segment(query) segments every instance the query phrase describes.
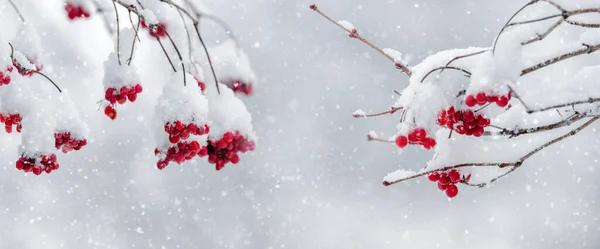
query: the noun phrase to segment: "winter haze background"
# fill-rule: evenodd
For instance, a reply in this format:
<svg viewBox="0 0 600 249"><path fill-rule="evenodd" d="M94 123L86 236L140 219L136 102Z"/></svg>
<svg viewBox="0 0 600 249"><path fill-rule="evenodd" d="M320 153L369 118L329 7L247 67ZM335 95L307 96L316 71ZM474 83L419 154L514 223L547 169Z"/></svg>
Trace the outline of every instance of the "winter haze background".
<svg viewBox="0 0 600 249"><path fill-rule="evenodd" d="M61 170L38 177L15 171L14 164L19 135L0 134L0 248L491 248L600 248L600 215L597 165L600 154L600 142L597 135L598 125L538 155L509 177L485 189L460 188L460 196L450 201L424 178L384 188L380 181L385 174L399 168L420 169L432 155L418 147L400 151L393 146L366 142L366 133L371 130L393 134L397 117L392 116L366 120L354 120L350 114L356 110L381 111L393 103L394 91L406 86L407 78L384 59L309 10L308 5L314 3L334 17L351 21L363 35L382 47L392 47L412 57L410 62L417 63L431 53L457 47L490 46L502 25L525 1L427 0L395 0L381 1L331 0L323 1L205 0L208 6L231 25L251 59L259 80L254 97L243 98L253 116L254 127L259 138L256 152L243 156L240 165L226 167L219 172L203 160L178 166L173 164L162 171L155 169L154 144L149 128L154 109L152 101L158 96L160 89L146 89L135 104L120 109L118 120L112 122L97 110L96 101L102 98L102 63L110 51L112 44L99 18L71 23L67 21L60 0L16 0L26 17L37 23L42 36L46 68L54 79L71 92L92 132L89 145L79 152L59 157ZM159 50L150 50L154 53L140 54L142 81L166 81L169 68ZM0 20L7 33L18 21L7 2L0 2ZM213 43L224 35L208 24L204 35ZM141 46L153 46L146 40Z"/></svg>

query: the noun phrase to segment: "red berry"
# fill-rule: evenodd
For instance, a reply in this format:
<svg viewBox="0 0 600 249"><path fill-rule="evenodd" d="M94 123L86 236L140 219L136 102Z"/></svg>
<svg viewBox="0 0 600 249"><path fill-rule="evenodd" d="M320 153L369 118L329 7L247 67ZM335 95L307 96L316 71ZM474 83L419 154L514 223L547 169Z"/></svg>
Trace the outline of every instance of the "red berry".
<svg viewBox="0 0 600 249"><path fill-rule="evenodd" d="M416 140L420 141L424 139L425 139L427 134L425 129L421 128L417 128L412 132L414 132Z"/></svg>
<svg viewBox="0 0 600 249"><path fill-rule="evenodd" d="M433 182L437 182L440 178L440 174L437 172L433 172L429 174L428 175L428 179Z"/></svg>
<svg viewBox="0 0 600 249"><path fill-rule="evenodd" d="M468 95L465 99L465 103L468 107L472 107L476 105L477 103L477 101L473 95Z"/></svg>
<svg viewBox="0 0 600 249"><path fill-rule="evenodd" d="M473 136L477 137L481 137L484 133L484 128L480 126L478 126L473 128Z"/></svg>
<svg viewBox="0 0 600 249"><path fill-rule="evenodd" d="M445 191L447 196L450 198L454 198L458 193L458 189L456 185L449 185L446 189Z"/></svg>
<svg viewBox="0 0 600 249"><path fill-rule="evenodd" d="M140 93L143 91L143 87L139 84L135 85L135 92L139 94Z"/></svg>
<svg viewBox="0 0 600 249"><path fill-rule="evenodd" d="M500 107L504 107L507 106L509 101L508 97L504 96L500 96L502 97L499 97L497 101L496 100L496 104Z"/></svg>
<svg viewBox="0 0 600 249"><path fill-rule="evenodd" d="M403 148L407 146L408 142L408 138L405 136L398 136L395 141L397 146L400 148Z"/></svg>
<svg viewBox="0 0 600 249"><path fill-rule="evenodd" d="M456 183L460 181L460 173L456 170L452 169L454 170L452 170L448 173L448 177L449 177L451 183Z"/></svg>
<svg viewBox="0 0 600 249"><path fill-rule="evenodd" d="M432 138L427 138L426 140L425 138L423 145L425 149L429 150L434 148L436 144L436 141Z"/></svg>
<svg viewBox="0 0 600 249"><path fill-rule="evenodd" d="M485 93L483 92L481 92L477 94L476 97L477 104L482 105L484 105L487 101L487 97Z"/></svg>
<svg viewBox="0 0 600 249"><path fill-rule="evenodd" d="M472 110L466 110L462 113L463 121L464 121L468 123L473 122L475 120L475 116Z"/></svg>
<svg viewBox="0 0 600 249"><path fill-rule="evenodd" d="M239 156L236 154L234 154L230 159L231 163L233 164L237 164L240 160Z"/></svg>
<svg viewBox="0 0 600 249"><path fill-rule="evenodd" d="M438 181L438 188L443 191L447 189L448 185L446 184L444 184L440 181Z"/></svg>

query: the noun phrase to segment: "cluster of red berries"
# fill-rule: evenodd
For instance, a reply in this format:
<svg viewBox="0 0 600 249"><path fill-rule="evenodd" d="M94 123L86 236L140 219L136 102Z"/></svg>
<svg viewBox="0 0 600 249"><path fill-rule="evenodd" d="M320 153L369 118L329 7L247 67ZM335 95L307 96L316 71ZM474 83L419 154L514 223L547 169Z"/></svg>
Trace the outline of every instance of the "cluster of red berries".
<svg viewBox="0 0 600 249"><path fill-rule="evenodd" d="M125 104L128 100L133 103L137 100L137 95L143 91L143 87L139 84L132 86L123 86L118 90L115 88L108 88L105 93L105 98L110 104L105 107L104 111L105 115L109 117L111 120L115 120L117 116L117 111L113 106L117 104Z"/></svg>
<svg viewBox="0 0 600 249"><path fill-rule="evenodd" d="M79 18L88 18L90 17L90 13L84 10L81 6L77 6L71 3L67 3L65 7L65 12L66 10L69 19L72 20Z"/></svg>
<svg viewBox="0 0 600 249"><path fill-rule="evenodd" d="M166 28L166 24L162 23L158 23L157 27L156 28L154 32L151 28L149 31L149 35L153 37L165 37L166 35L166 31L165 33ZM141 21L141 24L142 28L148 28L148 25L144 22L146 21Z"/></svg>
<svg viewBox="0 0 600 249"><path fill-rule="evenodd" d="M13 60L13 65L17 70L17 72L23 76L31 77L34 73L34 70L30 70L22 67L19 65L14 61ZM36 67L35 71L39 72L40 71L44 68L40 65L36 65ZM31 60L29 60L30 63L35 65L35 63ZM8 70L12 72L12 68L11 68Z"/></svg>
<svg viewBox="0 0 600 249"><path fill-rule="evenodd" d="M164 127L165 132L169 135L169 141L173 144L177 144L180 140L184 140L188 139L191 135L195 135L200 136L209 133L210 127L206 124L203 126L199 126L193 123L186 124L177 120L176 122L170 122L165 124Z"/></svg>
<svg viewBox="0 0 600 249"><path fill-rule="evenodd" d="M232 81L226 85L235 92L240 92L248 96L252 95L253 91L253 87L252 83L245 83L239 80L234 80L236 81Z"/></svg>
<svg viewBox="0 0 600 249"><path fill-rule="evenodd" d="M216 170L222 169L225 165L227 163L237 164L240 159L238 155L238 151L244 153L248 151L252 151L255 149L255 145L254 141L249 141L247 137L239 133L239 130L234 132L229 132L225 133L223 137L219 141L214 141L208 140L207 150L208 154L208 159L209 163L216 165Z"/></svg>
<svg viewBox="0 0 600 249"><path fill-rule="evenodd" d="M187 142L181 141L170 147L166 151L160 151L157 147L155 150L155 155L159 155L161 152L166 154L164 159L157 162L157 168L161 170L165 168L171 162L175 162L179 164L191 159L197 155L204 156L207 154L207 147L201 147L199 143L196 141Z"/></svg>
<svg viewBox="0 0 600 249"><path fill-rule="evenodd" d="M1 71L0 72L0 86L4 85L8 85L11 81L11 77L8 74L13 71L13 67L12 66L8 66L6 70L8 71L5 73Z"/></svg>
<svg viewBox="0 0 600 249"><path fill-rule="evenodd" d="M123 86L118 90L115 88L108 88L105 93L105 99L114 105L115 103L121 104L125 104L128 100L131 102L135 102L137 98L137 95L143 91L143 87L139 84L132 86Z"/></svg>
<svg viewBox="0 0 600 249"><path fill-rule="evenodd" d="M504 96L502 95L498 96L494 95L486 95L486 93L482 92L480 92L475 95L470 95L466 96L465 100L465 104L469 107L472 107L476 105L484 105L488 103L495 103L500 107L506 107L511 98L511 93L509 90L508 95Z"/></svg>
<svg viewBox="0 0 600 249"><path fill-rule="evenodd" d="M476 115L473 111L469 109L465 110L455 110L454 107L450 107L447 111L443 110L438 116L437 121L439 125L448 127L450 129L455 131L459 134L463 135L479 137L484 134L484 128L490 125L490 119L489 119L482 115Z"/></svg>
<svg viewBox="0 0 600 249"><path fill-rule="evenodd" d="M87 145L87 141L86 139L80 140L73 137L71 135L69 132L58 132L54 134L55 140L55 145L56 149L61 149L64 154L65 152L65 154L74 150L78 151L79 150L86 145Z"/></svg>
<svg viewBox="0 0 600 249"><path fill-rule="evenodd" d="M462 177L460 173L457 170L453 169L449 171L440 173L438 172L433 172L428 175L428 179L433 182L438 182L438 187L441 191L445 191L446 195L450 198L457 196L458 192L458 187L455 185L461 181L468 182L470 178L470 173L467 177Z"/></svg>
<svg viewBox="0 0 600 249"><path fill-rule="evenodd" d="M5 124L5 131L8 133L12 133L13 129L13 125L16 125L16 131L20 133L22 129L22 127L21 123L22 119L20 115L18 113L12 114L1 114L0 112L0 122Z"/></svg>
<svg viewBox="0 0 600 249"><path fill-rule="evenodd" d="M412 144L419 144L423 146L424 148L429 150L435 147L436 143L435 139L431 138L432 137L427 137L427 133L425 129L423 128L416 128L406 136L398 136L395 141L397 146L401 148L402 148L406 147L409 143Z"/></svg>
<svg viewBox="0 0 600 249"><path fill-rule="evenodd" d="M40 175L44 171L49 174L50 172L59 168L59 164L58 164L56 154L51 154L49 155L43 155L38 159L30 157L22 157L17 160L16 165L17 170L22 170L25 172L32 172L36 175Z"/></svg>

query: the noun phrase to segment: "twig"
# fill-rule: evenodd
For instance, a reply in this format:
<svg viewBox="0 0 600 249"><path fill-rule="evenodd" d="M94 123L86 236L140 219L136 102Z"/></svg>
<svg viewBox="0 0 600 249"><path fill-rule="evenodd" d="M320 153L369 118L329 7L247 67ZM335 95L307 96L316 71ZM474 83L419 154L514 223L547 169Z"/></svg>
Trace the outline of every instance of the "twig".
<svg viewBox="0 0 600 249"><path fill-rule="evenodd" d="M390 110L378 113L372 114L358 115L360 114L353 114L353 117L356 118L363 118L374 117L388 114L392 114L399 110L401 110L404 108L402 107L391 107Z"/></svg>
<svg viewBox="0 0 600 249"><path fill-rule="evenodd" d="M199 39L203 47L207 57L215 82L216 88L217 88L217 92L220 94L219 84L218 81L214 68L212 61L207 48L200 34L199 29L197 21L195 24L194 22L194 28Z"/></svg>
<svg viewBox="0 0 600 249"><path fill-rule="evenodd" d="M409 76L412 76L412 71L405 65L401 63L396 61L393 57L387 54L380 48L376 46L369 41L363 37L355 30L350 30L346 28L318 9L316 5L312 4L310 8L332 23L349 33L351 38L355 38L372 48L387 58L391 61L401 70Z"/></svg>
<svg viewBox="0 0 600 249"><path fill-rule="evenodd" d="M140 26L140 24L141 22L139 18L138 19L137 27L133 27L135 31L135 36L133 40L132 45L131 52L129 57L127 61L128 65L128 67L131 63L133 58L135 47L136 42L136 38L135 37L137 37L137 41L138 39L140 43L141 41L139 38L138 33ZM130 19L132 23L132 27L133 25L133 21ZM130 11L129 13L131 13ZM131 18L131 15L130 16Z"/></svg>
<svg viewBox="0 0 600 249"><path fill-rule="evenodd" d="M589 104L597 102L600 102L600 98L588 98L590 99L576 101L565 103L553 105L552 106L544 107L536 109L532 109L526 108L526 112L529 114L537 112L541 112L554 109L565 107L578 105L583 104Z"/></svg>
<svg viewBox="0 0 600 249"><path fill-rule="evenodd" d="M160 46L162 49L172 68L174 72L177 72L176 68L173 63L165 48L162 43L159 37L157 36L156 35L156 39L160 45Z"/></svg>
<svg viewBox="0 0 600 249"><path fill-rule="evenodd" d="M51 79L46 75L36 70L30 70L23 67L20 64L14 57L14 48L13 46L10 42L8 43L11 49L11 52L10 57L12 61L18 68L20 72L27 73L31 72L37 74L38 74L46 78L50 83L54 85L54 87L60 92L58 93L62 93L62 91L60 87Z"/></svg>
<svg viewBox="0 0 600 249"><path fill-rule="evenodd" d="M458 67L448 66L443 66L441 67L435 68L431 70L424 76L420 82L422 83L430 74L434 72L439 70L450 69L454 70L461 71L469 76L471 76L471 73L468 71L464 69Z"/></svg>
<svg viewBox="0 0 600 249"><path fill-rule="evenodd" d="M559 26L563 23L565 19L563 18L562 18L559 20L551 26L550 27L548 30L532 39L521 43L521 45L528 45L537 41L541 41L542 40L546 37Z"/></svg>
<svg viewBox="0 0 600 249"><path fill-rule="evenodd" d="M167 30L162 27L163 26L158 25L158 29L159 27L167 36L175 50L181 62L182 69L183 73L183 76L184 86L187 86L186 74L185 67L184 63L183 58L176 44L172 38Z"/></svg>
<svg viewBox="0 0 600 249"><path fill-rule="evenodd" d="M8 1L11 5L15 11L18 15L22 22L25 23L26 21L24 17L17 7L13 2L12 0L8 0Z"/></svg>
<svg viewBox="0 0 600 249"><path fill-rule="evenodd" d="M573 57L585 54L589 54L594 52L598 50L600 50L600 44L595 45L591 45L583 44L585 48L570 52L566 54L561 55L557 57L552 58L533 66L522 70L521 75L522 76L556 63Z"/></svg>
<svg viewBox="0 0 600 249"><path fill-rule="evenodd" d="M136 29L136 25L134 25L131 14L132 13L129 9L128 13L129 19L132 26L132 28L134 28L136 30L135 37L138 41L139 42L141 42L141 39L140 39L137 31L139 30L140 20L140 18L138 18L138 24Z"/></svg>
<svg viewBox="0 0 600 249"><path fill-rule="evenodd" d="M470 167L493 166L501 168L508 167L512 167L517 168L521 166L525 161L540 151L551 145L571 136L575 135L587 127L594 122L600 119L600 117L594 117L582 125L566 134L565 134L545 143L529 152L514 162L508 163L466 163L443 167L443 168L431 170L416 174L409 177L404 178L391 182L384 182L384 185L387 186L408 180L427 175L433 172L444 171L459 168L466 167ZM481 184L471 184L475 186L479 186ZM510 172L515 171L511 169Z"/></svg>
<svg viewBox="0 0 600 249"><path fill-rule="evenodd" d="M545 16L547 17L538 18L530 20L518 22L511 23L506 26L509 27L519 25L528 24L542 21L558 17L563 17L563 14L554 14L556 15Z"/></svg>
<svg viewBox="0 0 600 249"><path fill-rule="evenodd" d="M529 6L537 2L539 0L534 0L532 1L531 1L522 7L516 12L513 14L502 28L496 37L496 38L494 41L493 47L492 50L492 54L494 54L497 43L501 35L507 27L510 22L522 11Z"/></svg>
<svg viewBox="0 0 600 249"><path fill-rule="evenodd" d="M116 47L117 53L117 57L119 65L121 65L120 52L120 22L117 8L115 0L112 1L115 13L117 25L116 31L117 33L117 49Z"/></svg>
<svg viewBox="0 0 600 249"><path fill-rule="evenodd" d="M477 55L490 51L490 49L485 49L480 51L468 54L455 57L448 62L445 66L447 67L453 62L460 59L469 57ZM443 69L439 72L441 73L445 70Z"/></svg>
<svg viewBox="0 0 600 249"><path fill-rule="evenodd" d="M580 114L574 114L556 123L537 127L516 129L512 130L507 129L498 127L496 127L502 131L494 132L487 131L482 135L487 136L509 136L509 138L513 138L522 135L530 134L548 131L560 128L571 125L571 124L589 116Z"/></svg>

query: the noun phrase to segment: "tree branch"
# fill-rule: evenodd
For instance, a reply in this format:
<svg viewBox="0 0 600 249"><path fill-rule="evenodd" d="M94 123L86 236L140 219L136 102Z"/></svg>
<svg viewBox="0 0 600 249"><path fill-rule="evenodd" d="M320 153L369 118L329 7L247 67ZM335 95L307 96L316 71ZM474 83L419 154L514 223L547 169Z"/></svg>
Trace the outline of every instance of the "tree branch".
<svg viewBox="0 0 600 249"><path fill-rule="evenodd" d="M17 7L12 0L8 0L8 1L18 15L20 19L24 24L26 21L24 17Z"/></svg>
<svg viewBox="0 0 600 249"><path fill-rule="evenodd" d="M30 72L33 73L40 75L47 79L59 92L60 93L62 93L62 91L60 87L51 79L46 75L36 70L30 70L23 67L20 64L14 57L14 48L13 46L10 42L8 43L11 49L11 52L10 57L14 65L20 70L17 70L26 74Z"/></svg>
<svg viewBox="0 0 600 249"><path fill-rule="evenodd" d="M589 54L594 52L598 50L600 50L600 44L595 45L591 45L583 44L585 48L570 52L547 60L543 62L528 68L522 70L521 76L523 76L530 73L561 61L572 58L573 57L585 54Z"/></svg>
<svg viewBox="0 0 600 249"><path fill-rule="evenodd" d="M347 32L348 32L351 38L355 38L372 48L388 59L394 63L396 67L397 67L409 76L412 76L412 71L405 65L401 63L396 61L393 57L387 54L380 48L376 46L369 41L363 37L355 30L350 30L346 28L318 9L316 5L314 4L309 7L326 19Z"/></svg>
<svg viewBox="0 0 600 249"><path fill-rule="evenodd" d="M424 76L420 82L422 83L430 74L434 72L439 70L450 69L454 70L461 71L469 76L471 76L471 73L468 71L464 69L457 67L448 66L445 66L441 67L435 68L430 71Z"/></svg>
<svg viewBox="0 0 600 249"><path fill-rule="evenodd" d="M529 152L514 162L510 163L467 163L448 166L439 169L431 170L420 173L407 177L390 182L384 181L383 184L387 186L408 180L427 175L433 172L437 172L460 168L465 167L471 167L478 166L476 167L487 166L493 166L501 168L508 167L515 167L508 172L511 172L522 165L525 161L540 151L555 143L559 142L571 136L575 135L599 119L599 117L592 118L582 125L566 134L565 134L545 143ZM489 183L485 183L484 185L480 184L470 184L470 186L484 186ZM507 172L500 177L498 179L508 174Z"/></svg>

